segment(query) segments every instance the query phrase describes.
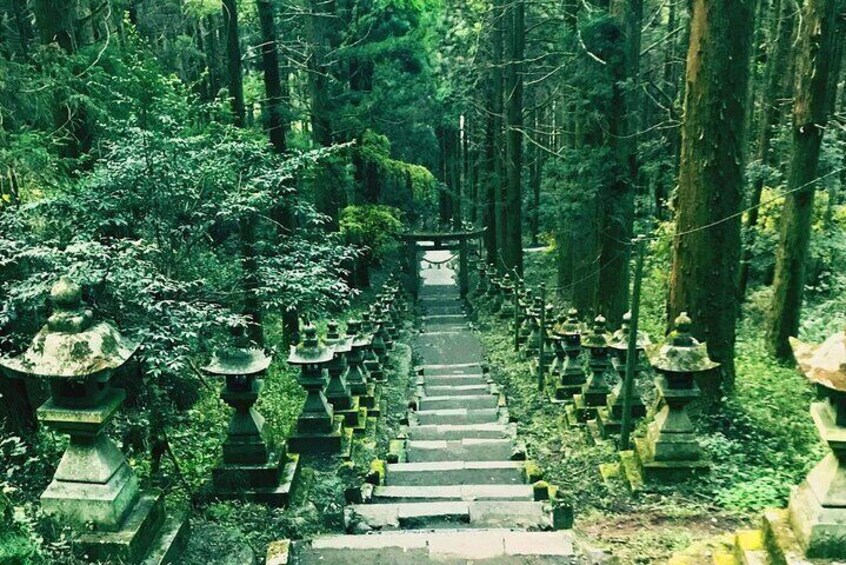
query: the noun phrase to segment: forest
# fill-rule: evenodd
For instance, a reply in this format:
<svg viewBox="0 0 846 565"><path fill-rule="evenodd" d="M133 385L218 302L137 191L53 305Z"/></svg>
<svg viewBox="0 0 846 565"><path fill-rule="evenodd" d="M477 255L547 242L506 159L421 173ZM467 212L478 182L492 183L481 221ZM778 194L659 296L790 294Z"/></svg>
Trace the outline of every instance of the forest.
<svg viewBox="0 0 846 565"><path fill-rule="evenodd" d="M525 563L837 563L846 553L846 0L0 0L0 564L150 563Z"/></svg>

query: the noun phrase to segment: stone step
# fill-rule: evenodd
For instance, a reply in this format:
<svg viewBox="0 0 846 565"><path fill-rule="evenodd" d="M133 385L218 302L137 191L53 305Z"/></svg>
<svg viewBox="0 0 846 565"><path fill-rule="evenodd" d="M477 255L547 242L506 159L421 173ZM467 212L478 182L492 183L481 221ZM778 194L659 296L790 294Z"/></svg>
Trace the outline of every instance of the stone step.
<svg viewBox="0 0 846 565"><path fill-rule="evenodd" d="M422 379L424 386L461 386L487 384L486 377L480 373L476 374L435 375L424 375Z"/></svg>
<svg viewBox="0 0 846 565"><path fill-rule="evenodd" d="M267 565L348 565L352 563L377 563L381 565L407 565L411 563L436 563L444 565L465 565L475 562L500 565L555 564L566 565L576 562L573 533L568 531L519 532L506 529L489 529L472 532L474 543L468 543L467 531L436 530L432 531L379 532L365 535L327 536L308 541L295 541L285 561L274 561L274 547L268 553Z"/></svg>
<svg viewBox="0 0 846 565"><path fill-rule="evenodd" d="M462 313L456 313L446 314L438 313L440 314L425 315L421 317L422 323L427 329L433 326L465 327L468 322L467 317Z"/></svg>
<svg viewBox="0 0 846 565"><path fill-rule="evenodd" d="M418 409L423 411L466 408L467 409L492 409L498 407L499 395L484 394L483 395L443 396L432 396L428 395L418 399Z"/></svg>
<svg viewBox="0 0 846 565"><path fill-rule="evenodd" d="M421 365L417 368L423 370L425 375L441 375L464 374L482 375L482 367L480 363L476 362L471 362L469 363L463 363L443 365L444 364L435 364Z"/></svg>
<svg viewBox="0 0 846 565"><path fill-rule="evenodd" d="M385 483L389 486L429 486L495 484L524 484L524 461L440 461L438 462L419 462L387 464Z"/></svg>
<svg viewBox="0 0 846 565"><path fill-rule="evenodd" d="M551 513L544 502L528 501L448 501L446 502L421 502L349 505L345 509L345 520L348 530L357 529L363 524L370 528L378 530L414 529L421 528L453 528L457 527L478 528L501 528L506 527L539 530L552 530L552 520Z"/></svg>
<svg viewBox="0 0 846 565"><path fill-rule="evenodd" d="M478 396L491 393L491 388L489 384L455 385L428 385L424 383L423 390L428 397Z"/></svg>
<svg viewBox="0 0 846 565"><path fill-rule="evenodd" d="M445 440L469 438L477 438L502 439L515 437L515 429L513 424L489 423L485 424L447 425L421 425L408 427L405 432L408 438L414 440Z"/></svg>
<svg viewBox="0 0 846 565"><path fill-rule="evenodd" d="M473 384L469 385L424 385L424 391L427 397L463 397L490 394L490 385L484 384Z"/></svg>
<svg viewBox="0 0 846 565"><path fill-rule="evenodd" d="M471 409L458 408L458 409L428 410L420 410L413 412L414 418L419 425L465 424L497 423L500 418L499 408Z"/></svg>
<svg viewBox="0 0 846 565"><path fill-rule="evenodd" d="M439 486L378 486L374 488L372 495L372 502L376 503L399 502L444 501L502 500L519 501L534 501L534 495L533 486L520 484L518 485L461 485Z"/></svg>
<svg viewBox="0 0 846 565"><path fill-rule="evenodd" d="M408 440L406 446L406 454L408 462L457 461L497 461L510 460L514 449L514 443L509 439L463 439L461 440Z"/></svg>

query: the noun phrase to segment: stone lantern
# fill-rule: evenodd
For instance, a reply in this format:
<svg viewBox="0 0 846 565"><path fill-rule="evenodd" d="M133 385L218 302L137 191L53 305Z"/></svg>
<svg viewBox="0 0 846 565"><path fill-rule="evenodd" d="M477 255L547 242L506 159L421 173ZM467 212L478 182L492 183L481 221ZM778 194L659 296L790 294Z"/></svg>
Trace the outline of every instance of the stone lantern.
<svg viewBox="0 0 846 565"><path fill-rule="evenodd" d="M501 285L501 290L500 307L498 311L500 320L507 321L513 317L513 299L515 288L507 272L503 277L503 281Z"/></svg>
<svg viewBox="0 0 846 565"><path fill-rule="evenodd" d="M358 320L349 320L347 324L347 336L352 338L352 348L348 356L349 368L347 379L352 394L358 396L360 406L367 409L367 416L379 417L380 411L379 391L374 383L370 382L371 378L370 372L365 363L365 355L371 344L371 336L365 333L362 328L362 322Z"/></svg>
<svg viewBox="0 0 846 565"><path fill-rule="evenodd" d="M564 350L563 335L562 329L566 322L566 314L562 312L553 325L550 334L550 341L551 341L554 359L549 369L549 375L553 378L558 378L563 373L566 361L566 355Z"/></svg>
<svg viewBox="0 0 846 565"><path fill-rule="evenodd" d="M393 349L395 340L398 338L399 334L395 321L396 315L392 300L388 294L384 294L381 298L378 299L378 303L381 307L383 326L386 333L385 339L389 349Z"/></svg>
<svg viewBox="0 0 846 565"><path fill-rule="evenodd" d="M534 302L527 312L527 322L529 332L525 342L526 346L524 352L527 359L535 357L538 353L538 342L541 330L540 325L540 310L542 302L539 297L535 297Z"/></svg>
<svg viewBox="0 0 846 565"><path fill-rule="evenodd" d="M480 260L477 266L478 283L472 296L476 299L480 299L484 297L487 291L488 285L488 278L487 266L485 262Z"/></svg>
<svg viewBox="0 0 846 565"><path fill-rule="evenodd" d="M372 307L373 318L377 328L377 331L380 332L387 351L392 351L395 345L393 336L390 328L391 322L381 301L378 300ZM382 361L383 363L387 362L387 353Z"/></svg>
<svg viewBox="0 0 846 565"><path fill-rule="evenodd" d="M327 366L329 381L326 387L325 392L327 399L333 407L335 416L343 416L345 426L363 431L367 416L360 413L359 398L353 395L348 381L349 371L349 356L352 351L353 337L340 334L337 321L329 321L327 325L327 333L324 343L334 351L334 358Z"/></svg>
<svg viewBox="0 0 846 565"><path fill-rule="evenodd" d="M187 526L185 514L165 516L163 495L156 490L140 491L138 480L123 454L103 431L126 398L125 390L111 387L111 378L134 354L139 344L125 337L109 322L95 322L91 311L83 305L81 287L64 276L53 287L51 293L53 312L46 324L35 336L29 348L20 357L0 359L0 368L12 378L43 378L49 381L51 396L37 411L39 421L70 437L70 442L57 468L52 481L41 496L41 505L45 513L59 516L83 532L76 541L75 547L90 559L139 563L152 551L174 558L181 551Z"/></svg>
<svg viewBox="0 0 846 565"><path fill-rule="evenodd" d="M319 341L316 328L310 324L303 329L304 338L302 343L297 346L291 346L288 364L300 366L301 373L298 379L300 384L306 391L307 396L297 422L296 430L288 442L291 450L298 453L340 452L342 447L342 422L340 418L334 418L334 410L327 400L323 392L327 379L325 373L326 367L333 361L334 351Z"/></svg>
<svg viewBox="0 0 846 565"><path fill-rule="evenodd" d="M620 377L607 399L606 406L598 409L597 422L602 437L607 439L611 435L619 434L621 432L624 403L623 391L626 371L628 348L628 342L630 333L631 313L627 312L623 317L621 328L614 333L609 343L609 347L614 354L612 358L612 365ZM636 339L634 377L636 383L641 364L640 354L646 346L651 344L649 337L644 332L638 331ZM633 421L646 416L646 407L638 391L636 386L632 386L631 415Z"/></svg>
<svg viewBox="0 0 846 565"><path fill-rule="evenodd" d="M566 357L562 371L559 376L559 380L555 388L555 399L560 400L567 400L579 393L587 378L580 359L582 349L581 337L584 332L584 328L578 317L578 310L571 308L567 313L566 321L555 328L556 335L561 338L563 350Z"/></svg>
<svg viewBox="0 0 846 565"><path fill-rule="evenodd" d="M694 428L687 412L687 405L701 394L695 380L697 375L717 368L720 364L711 360L708 356L706 344L698 342L690 333L692 321L684 311L675 319L675 330L668 335L664 344L654 345L645 347L650 362L659 375L655 380L662 407L649 427L646 438L634 438L634 454L643 480L647 482L657 481L666 482L682 480L692 475L707 472L709 466L697 441Z"/></svg>
<svg viewBox="0 0 846 565"><path fill-rule="evenodd" d="M375 324L373 324L371 316L368 312L363 312L361 315L362 322L361 329L362 334L368 338L369 345L364 348L364 365L374 382L383 382L385 378L384 370L380 361L380 357L377 353L377 349L381 351L384 347L384 342L379 334L377 333Z"/></svg>
<svg viewBox="0 0 846 565"><path fill-rule="evenodd" d="M387 310L393 330L392 337L395 340L399 339L402 323L400 306L404 302L398 299L398 296L394 287L388 288Z"/></svg>
<svg viewBox="0 0 846 565"><path fill-rule="evenodd" d="M846 332L839 332L818 346L806 345L791 337L791 345L800 368L807 378L824 393L822 400L812 403L810 412L821 438L827 443L831 451L812 469L800 486L792 492L788 508L791 526L802 545L808 558L846 559Z"/></svg>
<svg viewBox="0 0 846 565"><path fill-rule="evenodd" d="M384 370L389 360L388 351L390 348L388 342L390 338L384 327L384 321L381 314L381 309L376 305L371 310L371 319L373 323L373 330L374 332L371 344L371 348L377 357L381 366Z"/></svg>
<svg viewBox="0 0 846 565"><path fill-rule="evenodd" d="M610 352L606 330L606 320L601 314L595 318L592 329L584 341L584 347L588 350L590 355L588 363L590 374L582 388L581 393L573 396L573 413L575 417L575 422L582 423L594 418L598 407L605 405L608 396L611 392L611 388L606 378L606 373L611 367Z"/></svg>
<svg viewBox="0 0 846 565"><path fill-rule="evenodd" d="M494 315L498 313L502 306L502 286L504 282L504 277L508 277L507 273L503 278L496 275L491 278L490 293L489 310L492 315Z"/></svg>
<svg viewBox="0 0 846 565"><path fill-rule="evenodd" d="M272 359L259 349L233 348L214 353L210 363L201 370L209 375L225 378L225 384L220 397L235 410L230 421L226 439L223 445L223 463L213 470L213 489L215 497L223 499L239 499L265 503L278 507L287 506L298 470L299 457L295 454L288 455L284 442L277 446L267 437L264 418L253 408L263 387L262 379Z"/></svg>
<svg viewBox="0 0 846 565"><path fill-rule="evenodd" d="M499 279L495 269L489 269L488 283L485 295L485 299L488 305L488 308L491 313L495 312L495 307L497 307L497 297L499 290Z"/></svg>
<svg viewBox="0 0 846 565"><path fill-rule="evenodd" d="M520 345L525 344L528 342L531 331L531 324L530 320L532 316L532 307L534 302L532 294L532 290L527 288L523 296L518 302L518 309L521 321L517 340Z"/></svg>

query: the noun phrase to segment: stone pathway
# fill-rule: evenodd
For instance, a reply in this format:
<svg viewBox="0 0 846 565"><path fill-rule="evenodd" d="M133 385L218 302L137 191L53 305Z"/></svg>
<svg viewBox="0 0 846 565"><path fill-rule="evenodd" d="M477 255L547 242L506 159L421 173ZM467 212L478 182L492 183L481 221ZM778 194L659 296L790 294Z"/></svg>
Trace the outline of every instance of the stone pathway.
<svg viewBox="0 0 846 565"><path fill-rule="evenodd" d="M545 483L533 484L539 479L537 466L526 458L526 451L516 435L516 424L510 423L505 399L487 377L480 340L468 326L451 268L424 269L420 294L423 328L414 345L422 361L414 385L416 391L409 405L408 424L393 443L386 465L376 465L373 483L362 488L362 502L345 508L347 530L361 535L329 536L293 544L290 563L308 564L377 563L385 565L430 561L441 563L568 563L577 562L572 532L554 529L555 519ZM428 251L425 258L435 262L444 260L446 252Z"/></svg>

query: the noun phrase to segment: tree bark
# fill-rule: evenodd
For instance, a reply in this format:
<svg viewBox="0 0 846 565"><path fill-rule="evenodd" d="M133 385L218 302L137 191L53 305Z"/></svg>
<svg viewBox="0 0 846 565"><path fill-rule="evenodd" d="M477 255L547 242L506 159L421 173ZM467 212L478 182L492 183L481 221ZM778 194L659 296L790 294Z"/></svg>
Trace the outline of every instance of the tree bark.
<svg viewBox="0 0 846 565"><path fill-rule="evenodd" d="M272 4L269 0L257 0L257 10L261 29L262 49L262 61L266 100L265 105L267 122L266 126L270 140L276 152L281 153L286 150L286 130L282 115L282 92L277 44L278 40Z"/></svg>
<svg viewBox="0 0 846 565"><path fill-rule="evenodd" d="M736 294L740 262L740 218L738 214L742 202L745 111L748 84L752 6L752 0L693 0L687 63L679 177L678 210L670 285L669 322L682 311L688 311L693 321L693 335L701 340L707 340L710 357L722 364L718 381L704 391L706 407L716 405L721 397L720 384L725 389L732 388L734 379L734 352L738 303Z"/></svg>
<svg viewBox="0 0 846 565"><path fill-rule="evenodd" d="M615 328L628 308L630 243L634 218L634 198L638 174L636 133L637 129L636 113L638 109L637 99L641 42L642 0L611 0L610 13L620 32L622 57L613 57L610 67L613 82L610 118L610 145L616 157L618 173L602 198L604 204L600 240L600 273L598 297L598 309L608 320L610 326Z"/></svg>
<svg viewBox="0 0 846 565"><path fill-rule="evenodd" d="M516 0L506 12L511 15L507 20L510 24L509 49L509 58L506 68L505 87L506 125L506 188L505 197L506 219L505 250L503 257L506 269L523 275L522 224L522 213L523 119L523 74L525 47L525 0Z"/></svg>
<svg viewBox="0 0 846 565"><path fill-rule="evenodd" d="M756 159L763 165L772 167L775 163L774 156L771 151L771 143L775 126L781 113L780 105L788 85L783 75L789 56L795 18L795 10L792 2L785 0L775 0L774 10L778 19L773 47L767 61L761 105L761 114L758 121L758 137L756 151ZM748 204L749 210L746 223L747 240L744 246L739 287L739 300L743 301L748 286L754 236L759 216L759 206L765 178L760 174L753 182Z"/></svg>
<svg viewBox="0 0 846 565"><path fill-rule="evenodd" d="M787 182L787 191L781 222L779 245L777 249L772 306L767 335L767 345L772 354L783 360L793 360L788 338L798 334L805 280L805 271L810 238L817 169L823 132L828 121L830 96L828 82L832 72L832 57L834 53L835 9L837 0L807 0L803 9L799 33L799 45L795 61L794 100L792 124L792 151Z"/></svg>
<svg viewBox="0 0 846 565"><path fill-rule="evenodd" d="M226 37L227 62L229 93L229 99L236 127L245 127L246 123L240 43L238 21L237 0L222 0L222 13Z"/></svg>

